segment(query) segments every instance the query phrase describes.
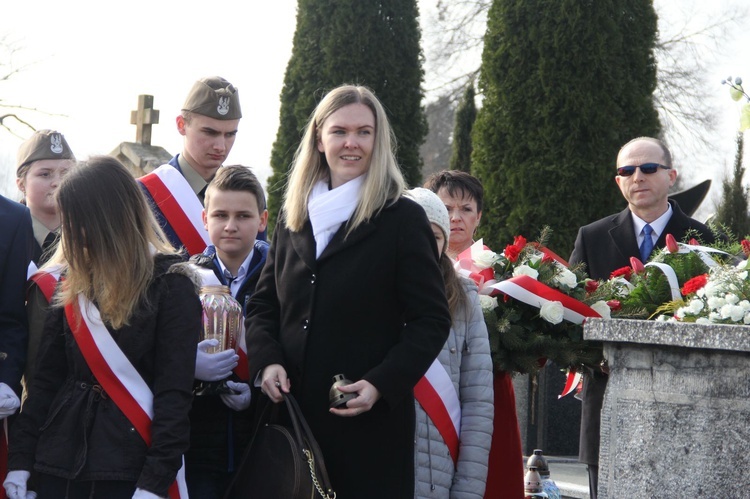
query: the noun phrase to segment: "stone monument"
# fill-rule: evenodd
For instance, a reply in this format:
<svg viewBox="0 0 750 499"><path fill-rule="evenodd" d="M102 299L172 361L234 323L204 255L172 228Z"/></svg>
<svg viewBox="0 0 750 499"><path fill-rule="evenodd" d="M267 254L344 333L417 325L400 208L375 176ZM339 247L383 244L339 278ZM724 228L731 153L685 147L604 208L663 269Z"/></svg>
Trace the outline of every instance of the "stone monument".
<svg viewBox="0 0 750 499"><path fill-rule="evenodd" d="M159 123L159 111L153 108L153 95L138 95L138 109L131 112L131 124L136 125L136 142L123 142L110 153L125 165L135 177L139 177L168 162L174 156L161 147L151 145L151 138L152 126Z"/></svg>
<svg viewBox="0 0 750 499"><path fill-rule="evenodd" d="M598 490L600 498L679 497L733 498L748 497L747 472L750 467L750 327L730 325L704 325L650 321L589 319L584 326L584 339L604 342L604 356L609 362L610 375L601 416L601 441Z"/></svg>

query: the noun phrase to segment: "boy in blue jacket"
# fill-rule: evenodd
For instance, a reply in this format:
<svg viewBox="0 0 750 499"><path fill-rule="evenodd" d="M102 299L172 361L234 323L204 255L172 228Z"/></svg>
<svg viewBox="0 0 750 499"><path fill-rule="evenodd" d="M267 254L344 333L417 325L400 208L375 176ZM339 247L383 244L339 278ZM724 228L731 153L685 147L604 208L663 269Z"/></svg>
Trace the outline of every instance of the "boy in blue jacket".
<svg viewBox="0 0 750 499"><path fill-rule="evenodd" d="M190 496L205 499L221 498L250 439L252 419L250 407L251 399L251 387L247 378L247 360L241 352L238 356L232 348L215 353L207 353L216 344L216 340L203 340L198 346L196 365L196 388L203 382L225 381L233 393L195 396L190 416L191 426L191 446L186 456L186 479ZM268 242L256 240L258 233L265 230L268 216L262 186L248 167L237 165L221 167L206 189L203 221L212 243L201 254L193 256L190 261L200 267L210 269L221 283L229 287L232 295L240 304L247 316L247 304L255 288L268 251Z"/></svg>

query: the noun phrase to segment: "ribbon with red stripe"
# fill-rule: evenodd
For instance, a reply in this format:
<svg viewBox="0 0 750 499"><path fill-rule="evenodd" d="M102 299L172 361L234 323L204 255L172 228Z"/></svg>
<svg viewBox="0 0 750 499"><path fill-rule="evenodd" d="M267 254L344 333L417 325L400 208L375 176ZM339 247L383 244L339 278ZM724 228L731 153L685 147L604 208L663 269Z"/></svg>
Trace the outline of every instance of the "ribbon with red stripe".
<svg viewBox="0 0 750 499"><path fill-rule="evenodd" d="M33 282L38 286L48 303L51 302L53 296L58 282L60 278L62 266L55 266L42 270L38 270L28 279Z"/></svg>
<svg viewBox="0 0 750 499"><path fill-rule="evenodd" d="M575 368L569 368L566 378L566 383L561 394L558 395L558 399L566 396L573 392L578 386L580 382L582 377L582 373L577 371Z"/></svg>
<svg viewBox="0 0 750 499"><path fill-rule="evenodd" d="M96 306L80 294L76 306L69 304L65 306L65 314L75 340L90 369L107 394L133 425L149 447L151 444L151 424L153 417L153 394L147 384L127 358L104 325ZM183 465L178 472L175 482L169 488L169 499L184 499L188 497L184 474L184 458ZM80 311L80 317L75 313Z"/></svg>
<svg viewBox="0 0 750 499"><path fill-rule="evenodd" d="M163 165L139 179L150 193L155 203L171 226L188 252L191 256L202 252L210 243L209 235L202 222L202 205L187 181L177 169L169 165Z"/></svg>
<svg viewBox="0 0 750 499"><path fill-rule="evenodd" d="M447 372L440 362L436 359L414 389L414 396L424 409L443 438L449 450L455 467L458 461L461 414L460 402L454 386Z"/></svg>
<svg viewBox="0 0 750 499"><path fill-rule="evenodd" d="M491 285L491 288L529 305L539 308L546 303L554 301L560 302L563 307L563 315L564 319L575 324L582 324L586 318L601 316L590 307L582 302L544 284L529 276L521 275Z"/></svg>

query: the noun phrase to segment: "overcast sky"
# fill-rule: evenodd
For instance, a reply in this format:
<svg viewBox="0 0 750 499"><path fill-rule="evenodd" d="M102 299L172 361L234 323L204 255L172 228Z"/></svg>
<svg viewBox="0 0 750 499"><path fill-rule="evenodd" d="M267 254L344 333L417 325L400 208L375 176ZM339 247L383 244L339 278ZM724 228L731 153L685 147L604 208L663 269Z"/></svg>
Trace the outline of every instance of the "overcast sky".
<svg viewBox="0 0 750 499"><path fill-rule="evenodd" d="M136 108L138 94L153 94L156 108L160 111L160 124L154 127L152 143L163 147L173 154L181 151L182 140L173 122L192 83L202 76L222 75L239 89L243 112L238 137L227 163L240 163L253 167L262 181L270 174L269 159L278 124L279 97L285 68L291 52L296 16L296 0L255 1L227 0L217 3L192 0L133 0L115 3L85 0L51 1L4 0L0 20L0 38L18 48L12 63L21 70L7 81L0 81L0 100L37 109L53 114L22 112L38 128L54 128L63 132L78 158L111 152L121 141L135 141L135 127L129 124L130 111ZM715 83L715 103L721 117L720 132L715 135L715 148L700 158L687 157L692 162L710 163L692 169L696 179L717 178L719 172L732 161L738 106L731 102L719 81L729 75L743 75L750 83L750 22L745 22L719 50L703 54L706 82ZM694 22L702 22L728 6L744 4L743 0L715 0L709 3L695 0L657 0L663 23L678 21L683 12L704 9ZM0 165L6 165L0 176L0 192L16 198L16 192L6 177L14 177L15 152L21 141L0 130ZM420 0L425 42L435 35L433 27L436 0ZM427 89L435 86L434 72L448 73L447 68L434 68L427 50ZM678 145L672 144L677 157L681 157Z"/></svg>

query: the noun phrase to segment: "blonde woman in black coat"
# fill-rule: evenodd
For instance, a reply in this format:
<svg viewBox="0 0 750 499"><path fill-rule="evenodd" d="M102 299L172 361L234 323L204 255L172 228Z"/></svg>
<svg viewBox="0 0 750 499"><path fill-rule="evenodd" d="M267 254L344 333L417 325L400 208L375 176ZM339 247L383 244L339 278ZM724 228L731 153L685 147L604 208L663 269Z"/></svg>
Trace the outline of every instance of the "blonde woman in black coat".
<svg viewBox="0 0 750 499"><path fill-rule="evenodd" d="M432 231L422 208L402 196L405 184L393 155L393 136L383 108L370 89L344 85L328 93L314 111L297 152L268 260L250 305L251 313L247 321L251 376L260 375L262 391L274 402L281 402L281 391L294 393L322 449L334 490L342 498L413 498L414 387L441 350L449 332L450 319ZM355 383L341 389L357 396L340 409L329 409L328 391L336 374L343 374Z"/></svg>

